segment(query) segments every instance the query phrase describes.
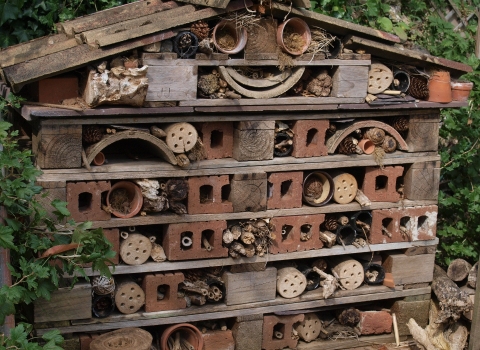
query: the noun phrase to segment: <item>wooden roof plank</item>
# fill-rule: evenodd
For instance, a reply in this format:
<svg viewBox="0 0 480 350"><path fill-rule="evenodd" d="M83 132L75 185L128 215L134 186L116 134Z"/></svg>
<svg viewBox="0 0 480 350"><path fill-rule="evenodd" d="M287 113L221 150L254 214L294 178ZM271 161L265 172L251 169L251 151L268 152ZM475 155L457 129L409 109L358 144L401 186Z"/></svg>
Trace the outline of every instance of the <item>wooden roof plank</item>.
<svg viewBox="0 0 480 350"><path fill-rule="evenodd" d="M363 26L332 17L327 16L313 11L302 9L292 9L288 6L274 1L271 8L273 15L284 16L287 14L300 17L306 21L311 26L317 26L335 35L345 36L345 35L354 33L362 36L366 36L374 39L388 42L399 43L401 39L397 36L386 32Z"/></svg>
<svg viewBox="0 0 480 350"><path fill-rule="evenodd" d="M230 1L231 0L176 0L178 1L191 4L204 6L217 8L221 8L223 9L227 7Z"/></svg>
<svg viewBox="0 0 480 350"><path fill-rule="evenodd" d="M422 67L433 66L442 69L447 70L456 75L461 75L472 71L472 69L469 65L416 51L393 46L358 37L359 36L349 35L344 40L344 47L351 49L364 49L373 56L396 61Z"/></svg>

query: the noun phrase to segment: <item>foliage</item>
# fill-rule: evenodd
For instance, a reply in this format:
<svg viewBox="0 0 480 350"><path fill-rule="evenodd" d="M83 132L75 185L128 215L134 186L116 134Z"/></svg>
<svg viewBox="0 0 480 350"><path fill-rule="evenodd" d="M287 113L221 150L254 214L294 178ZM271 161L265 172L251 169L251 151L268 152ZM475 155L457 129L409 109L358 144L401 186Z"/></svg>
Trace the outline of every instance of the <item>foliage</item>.
<svg viewBox="0 0 480 350"><path fill-rule="evenodd" d="M115 253L111 250L112 246L103 234L101 228L90 231L91 223L87 222L77 225L72 221L60 225L70 214L66 207L66 202L55 200L51 203L55 210L55 219L50 218L37 200L41 195L42 187L35 185L36 178L42 173L32 164L32 155L30 150L20 150L16 140L18 131L9 131L11 124L0 120L0 143L4 149L0 153L0 167L3 171L0 175L0 199L5 211L4 223L0 223L0 248L10 249L12 262L9 266L13 281L11 286L3 285L0 289L0 324L4 323L6 316L17 313L18 305L29 304L38 298L49 299L52 292L58 288L65 273L73 276L72 283L76 282L78 276L86 277L81 264L89 263L103 274L110 275L107 264L109 259L113 258ZM73 251L42 257L41 253L55 246L70 243L78 243L78 247ZM9 347L26 341L23 335L12 333L12 337L4 341ZM0 107L5 108L9 106L18 107L19 99L12 96L7 99L0 99ZM47 349L59 349L57 338L47 339ZM21 333L28 328L17 327L16 332ZM35 347L26 347L30 349L38 349Z"/></svg>
<svg viewBox="0 0 480 350"><path fill-rule="evenodd" d="M0 350L22 349L23 350L60 350L64 349L59 345L62 345L64 339L63 338L58 330L54 330L49 332L42 336L42 340L45 344L42 346L35 342L31 342L31 339L28 339L28 335L32 329L31 325L21 323L18 326L11 330L10 338L0 338Z"/></svg>
<svg viewBox="0 0 480 350"><path fill-rule="evenodd" d="M55 23L71 19L101 10L134 1L132 0L88 0L90 1L79 0L0 0L0 47L5 47L36 38L47 35L53 32Z"/></svg>

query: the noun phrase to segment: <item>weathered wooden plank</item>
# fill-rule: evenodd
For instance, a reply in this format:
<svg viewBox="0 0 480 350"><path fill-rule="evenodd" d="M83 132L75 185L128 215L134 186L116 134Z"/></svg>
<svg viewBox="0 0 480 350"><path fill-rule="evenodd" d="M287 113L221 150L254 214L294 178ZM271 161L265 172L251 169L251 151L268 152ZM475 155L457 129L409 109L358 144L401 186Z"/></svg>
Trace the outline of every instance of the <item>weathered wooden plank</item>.
<svg viewBox="0 0 480 350"><path fill-rule="evenodd" d="M25 84L75 69L80 67L90 62L131 50L141 46L173 37L175 34L171 31L166 31L125 42L117 45L113 45L107 49L93 49L88 45L79 45L69 49L48 55L12 66L3 69L4 75L8 80L14 92L17 93Z"/></svg>
<svg viewBox="0 0 480 350"><path fill-rule="evenodd" d="M274 300L276 295L276 289L277 269L273 267L270 267L263 271L236 273L225 272L222 276L223 281L225 282L226 294L225 301L226 305L231 305L244 304L269 300Z"/></svg>
<svg viewBox="0 0 480 350"><path fill-rule="evenodd" d="M439 113L432 113L432 115L426 115L422 116L414 115L410 116L409 121L409 127L406 140L409 146L409 152L428 151L438 151L438 144L440 121L440 117Z"/></svg>
<svg viewBox="0 0 480 350"><path fill-rule="evenodd" d="M78 45L75 39L69 39L63 34L57 34L36 39L23 43L11 46L0 51L0 66L3 68L40 57L42 57L50 54L68 49Z"/></svg>
<svg viewBox="0 0 480 350"><path fill-rule="evenodd" d="M413 200L420 199L426 199L437 200L440 180L440 162L427 162L423 163L415 163L405 172L404 179L404 197Z"/></svg>
<svg viewBox="0 0 480 350"><path fill-rule="evenodd" d="M251 258L242 257L237 259L230 258L212 259L204 259L195 261L195 268L202 268L220 266L227 266L238 267L238 269L252 267L250 271L244 269L238 272L244 272L263 271L267 262L282 261L290 260L336 256L346 254L350 254L378 252L401 249L405 249L411 246L411 242L399 242L397 243L373 244L369 247L358 248L351 246L342 247L337 245L327 249L292 252L261 257L257 255ZM130 265L122 264L116 266L112 274L117 275L140 273L161 272L188 269L192 268L192 261L165 261L160 264L153 262L148 262L141 265ZM425 249L435 247L438 242L438 238L427 241L420 241L415 243L419 249ZM91 269L85 269L87 276L92 276L97 275L100 273ZM257 269L254 267L260 265Z"/></svg>
<svg viewBox="0 0 480 350"><path fill-rule="evenodd" d="M259 314L278 312L290 310L299 310L317 307L323 307L327 308L333 305L338 308L339 304L349 304L377 300L400 298L412 295L430 293L430 287L418 289L399 291L392 291L385 286L368 287L364 286L352 291L342 291L335 293L335 298L329 299L322 299L320 289L305 294L297 298L286 300L280 297L275 300L250 304L228 306L224 305L205 305L201 307L192 307L187 309L128 315L117 315L103 319L92 319L90 323L80 323L73 321L73 326L59 328L60 333L73 333L89 331L101 331L120 328L154 326L165 324L192 322L203 320L225 318L249 315L254 313ZM37 331L40 336L53 329L46 328ZM367 292L369 294L360 294Z"/></svg>
<svg viewBox="0 0 480 350"><path fill-rule="evenodd" d="M137 1L133 3L118 6L91 14L86 16L79 17L73 20L55 24L59 33L64 33L68 36L73 38L74 35L85 31L107 26L112 24L121 22L132 19L133 16L140 17L148 15L163 9L164 8L164 4L162 0L151 0L147 1Z"/></svg>
<svg viewBox="0 0 480 350"><path fill-rule="evenodd" d="M304 20L311 26L316 26L321 28L332 34L343 36L354 33L363 36L371 37L373 39L387 42L396 43L400 43L400 38L395 35L385 32L356 24L308 10L302 9L292 9L286 4L276 2L272 4L271 10L274 16L278 15L282 18L287 14L300 17Z"/></svg>
<svg viewBox="0 0 480 350"><path fill-rule="evenodd" d="M197 80L198 66L157 66L148 68L147 77L149 80L149 85L145 102L160 101L173 101L196 100L197 90Z"/></svg>
<svg viewBox="0 0 480 350"><path fill-rule="evenodd" d="M316 350L320 349L325 350L341 350L355 348L368 349L368 346L372 344L382 344L395 343L395 336L392 334L386 334L384 335L366 336L362 336L358 338L353 339L349 339L323 340L318 339L309 343L307 343L299 340L296 350ZM406 341L408 336L400 336L399 341ZM286 350L292 350L287 348ZM366 348L362 348L365 346Z"/></svg>
<svg viewBox="0 0 480 350"><path fill-rule="evenodd" d="M275 105L294 105L307 104L314 105L346 103L363 103L365 97L346 97L342 98L338 97L282 97L278 98L256 99L247 98L237 99L199 99L188 101L180 101L179 106L191 106L195 107L202 106L252 106Z"/></svg>
<svg viewBox="0 0 480 350"><path fill-rule="evenodd" d="M433 273L435 257L435 254L425 254L410 256L403 254L390 254L384 261L383 266L386 273L392 273L395 285L399 285L415 283L430 282L433 280ZM411 271L415 271L414 275Z"/></svg>
<svg viewBox="0 0 480 350"><path fill-rule="evenodd" d="M204 6L218 8L222 8L222 9L226 8L230 1L231 0L178 0L178 1L191 4Z"/></svg>
<svg viewBox="0 0 480 350"><path fill-rule="evenodd" d="M368 76L369 66L358 66L354 67L346 66L339 66L334 70L331 97L347 98L358 97L364 99L367 95Z"/></svg>
<svg viewBox="0 0 480 350"><path fill-rule="evenodd" d="M344 40L344 47L351 49L364 49L369 53L374 56L386 59L389 59L422 67L434 67L444 69L450 71L453 75L458 76L472 71L472 67L466 64L445 59L420 52L403 48L399 48L371 40L358 37L353 35L348 35Z"/></svg>

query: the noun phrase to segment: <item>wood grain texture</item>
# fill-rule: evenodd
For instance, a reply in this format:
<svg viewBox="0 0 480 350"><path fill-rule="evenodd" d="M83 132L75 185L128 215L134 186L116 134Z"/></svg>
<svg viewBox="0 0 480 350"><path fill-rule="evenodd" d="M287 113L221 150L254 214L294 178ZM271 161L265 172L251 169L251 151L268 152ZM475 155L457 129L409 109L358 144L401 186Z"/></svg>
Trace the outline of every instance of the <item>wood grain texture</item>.
<svg viewBox="0 0 480 350"><path fill-rule="evenodd" d="M225 301L226 305L231 305L244 304L269 300L274 300L276 295L276 289L277 269L273 267L270 267L263 271L236 273L225 272L222 276L223 281L225 282L226 292Z"/></svg>
<svg viewBox="0 0 480 350"><path fill-rule="evenodd" d="M44 299L37 299L34 304L34 316L35 322L43 322L69 320L73 320L91 318L92 316L91 308L92 298L92 289L90 283L86 282L77 284L72 288L61 288L51 294L51 299L48 301Z"/></svg>
<svg viewBox="0 0 480 350"><path fill-rule="evenodd" d="M229 201L232 202L234 212L257 212L266 210L267 204L267 173L253 173L251 174L235 174L230 182L231 190Z"/></svg>
<svg viewBox="0 0 480 350"><path fill-rule="evenodd" d="M396 286L405 284L429 282L433 281L433 273L435 257L435 254L426 254L410 256L402 254L390 254L384 261L383 266L386 273L392 273L394 282ZM415 273L411 272L415 271Z"/></svg>
<svg viewBox="0 0 480 350"><path fill-rule="evenodd" d="M422 163L413 163L405 173L404 178L404 197L411 200L426 199L437 200L440 180L440 162L426 162Z"/></svg>
<svg viewBox="0 0 480 350"><path fill-rule="evenodd" d="M56 215L53 213L58 210L50 204L54 199L66 202L66 190L65 186L62 187L45 189L39 194L34 196L34 198L46 212L47 218L54 220L58 220ZM66 219L63 219L60 223L65 223Z"/></svg>
<svg viewBox="0 0 480 350"><path fill-rule="evenodd" d="M149 67L147 74L149 85L145 102L166 101L183 101L196 100L197 90L197 80L198 66L159 66L157 67Z"/></svg>
<svg viewBox="0 0 480 350"><path fill-rule="evenodd" d="M353 67L339 66L334 71L332 80L333 80L332 84L331 97L350 98L355 97L364 98L367 96L368 74L369 69L368 66L357 66Z"/></svg>
<svg viewBox="0 0 480 350"><path fill-rule="evenodd" d="M262 109L269 105L305 105L305 104L314 106L319 105L329 105L343 103L364 103L364 97L343 98L333 97L279 97L277 98L261 98L257 99L253 98L231 99L200 99L189 101L182 101L178 104L181 106L191 106L195 107L210 106L261 106ZM314 107L311 109L317 109L320 107Z"/></svg>
<svg viewBox="0 0 480 350"><path fill-rule="evenodd" d="M438 151L439 123L440 123L439 114L433 113L430 115L421 116L417 115L409 117L409 126L408 133L406 137L406 141L409 146L408 151L413 152L426 151L424 150L434 151Z"/></svg>
<svg viewBox="0 0 480 350"><path fill-rule="evenodd" d="M254 129L244 130L234 129L233 158L239 161L264 160L273 159L274 141L274 129Z"/></svg>
<svg viewBox="0 0 480 350"><path fill-rule="evenodd" d="M263 18L255 22L256 25L248 26L247 30L248 38L244 51L245 55L254 54L274 54L278 57L276 40L277 24L277 19Z"/></svg>
<svg viewBox="0 0 480 350"><path fill-rule="evenodd" d="M230 1L231 0L178 0L181 2L210 7L223 9L226 8Z"/></svg>
<svg viewBox="0 0 480 350"><path fill-rule="evenodd" d="M362 336L357 339L348 339L324 340L318 339L309 343L307 343L299 340L296 350L316 350L320 349L325 350L330 350L361 349L366 349L359 347L368 346L374 344L386 344L395 342L395 338L393 334L384 334L386 335L366 336ZM407 341L407 336L400 336L400 341Z"/></svg>

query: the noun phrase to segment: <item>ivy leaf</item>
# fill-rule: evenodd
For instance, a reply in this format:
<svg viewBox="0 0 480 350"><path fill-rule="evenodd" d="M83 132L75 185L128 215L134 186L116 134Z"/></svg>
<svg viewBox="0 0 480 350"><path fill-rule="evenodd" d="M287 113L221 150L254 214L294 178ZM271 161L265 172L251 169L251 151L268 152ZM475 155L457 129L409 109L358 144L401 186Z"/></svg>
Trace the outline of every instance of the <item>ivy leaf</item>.
<svg viewBox="0 0 480 350"><path fill-rule="evenodd" d="M6 299L5 295L0 295L0 324L4 324L6 316L11 315L15 313L15 308L14 303Z"/></svg>
<svg viewBox="0 0 480 350"><path fill-rule="evenodd" d="M51 203L51 204L61 216L67 217L70 216L70 213L66 207L68 203L63 201L57 200L59 199L54 199Z"/></svg>
<svg viewBox="0 0 480 350"><path fill-rule="evenodd" d="M21 12L21 8L18 7L6 1L4 4L0 4L0 26L7 22L9 20L14 20L20 17Z"/></svg>
<svg viewBox="0 0 480 350"><path fill-rule="evenodd" d="M399 26L395 26L394 25L393 30L395 33L401 40L403 42L408 40L408 36L404 30L400 27Z"/></svg>
<svg viewBox="0 0 480 350"><path fill-rule="evenodd" d="M393 30L393 25L390 19L386 17L381 17L377 19L377 23L379 24L380 28L381 29L385 31L390 32Z"/></svg>
<svg viewBox="0 0 480 350"><path fill-rule="evenodd" d="M13 242L14 238L13 234L14 230L10 227L1 225L0 228L0 246L4 248L16 250L17 249Z"/></svg>
<svg viewBox="0 0 480 350"><path fill-rule="evenodd" d="M61 335L59 330L53 330L46 333L42 336L43 339L47 341L53 341L55 345L56 344L62 344L64 340L63 336Z"/></svg>

